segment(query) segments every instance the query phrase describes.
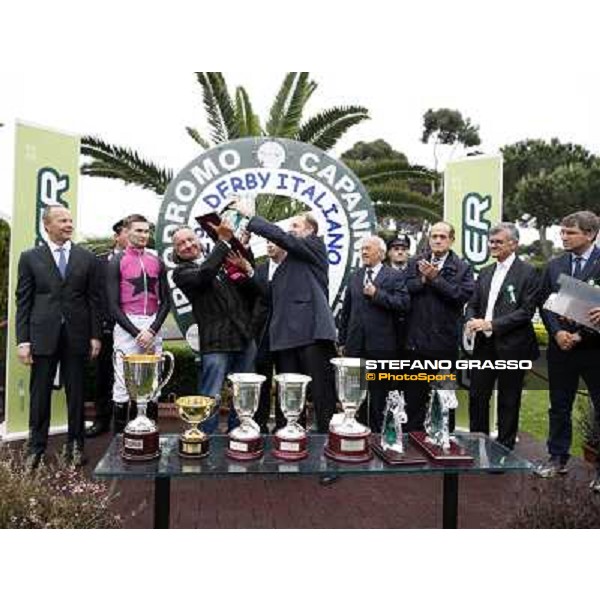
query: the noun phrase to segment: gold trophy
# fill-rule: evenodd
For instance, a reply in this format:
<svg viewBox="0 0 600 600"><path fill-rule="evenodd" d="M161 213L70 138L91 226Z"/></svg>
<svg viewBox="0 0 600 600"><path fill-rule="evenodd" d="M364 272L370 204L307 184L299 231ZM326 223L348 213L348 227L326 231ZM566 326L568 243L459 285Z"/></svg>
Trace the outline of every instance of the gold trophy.
<svg viewBox="0 0 600 600"><path fill-rule="evenodd" d="M217 405L214 398L202 396L189 396L176 399L176 404L180 417L193 427L185 431L179 438L179 453L182 458L199 459L209 456L210 441L209 436L205 433L199 430L199 425L210 417L214 411Z"/></svg>
<svg viewBox="0 0 600 600"><path fill-rule="evenodd" d="M138 416L126 426L123 435L122 455L125 460L132 461L147 461L155 459L160 455L159 434L156 424L145 415L148 402L157 401L162 390L172 377L174 369L174 358L172 353L166 351L161 355L150 354L136 355L126 355L118 349L114 354L115 375L123 379L126 388L131 401L136 402L138 409ZM167 357L170 359L169 371L160 383L160 367ZM118 368L117 359L120 355L122 359L123 372Z"/></svg>

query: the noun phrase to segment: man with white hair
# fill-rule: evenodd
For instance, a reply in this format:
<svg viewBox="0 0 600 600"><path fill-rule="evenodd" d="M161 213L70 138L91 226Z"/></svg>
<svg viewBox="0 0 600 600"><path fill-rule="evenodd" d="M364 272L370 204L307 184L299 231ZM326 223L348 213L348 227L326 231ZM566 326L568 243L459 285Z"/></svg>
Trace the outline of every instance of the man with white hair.
<svg viewBox="0 0 600 600"><path fill-rule="evenodd" d="M339 341L345 355L367 359L386 360L398 358L401 340L400 317L408 312L410 300L402 274L396 270L383 264L386 254L386 244L381 238L375 236L366 238L362 241L361 256L363 266L352 276L347 290L341 315ZM370 387L368 407L364 402L357 417L375 432L380 432L383 424L386 394L384 390Z"/></svg>

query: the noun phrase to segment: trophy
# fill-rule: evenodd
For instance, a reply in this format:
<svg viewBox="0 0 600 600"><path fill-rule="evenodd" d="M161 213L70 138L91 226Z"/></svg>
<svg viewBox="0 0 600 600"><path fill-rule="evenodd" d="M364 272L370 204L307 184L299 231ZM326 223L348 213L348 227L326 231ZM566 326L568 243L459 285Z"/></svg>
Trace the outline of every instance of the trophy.
<svg viewBox="0 0 600 600"><path fill-rule="evenodd" d="M360 358L337 358L330 360L336 369L336 384L338 396L344 410L344 418L340 421L335 415L330 424L328 442L325 451L326 456L338 461L356 463L365 462L371 459L371 453L369 441L372 430L356 421L355 414L366 396L365 382L362 376L363 372Z"/></svg>
<svg viewBox="0 0 600 600"><path fill-rule="evenodd" d="M396 465L418 465L426 463L424 459L407 452L407 448L404 443L403 434L403 425L407 423L408 419L405 408L405 402L404 393L395 390L388 393L385 407L382 431L381 435L372 441L372 447L375 453L386 463Z"/></svg>
<svg viewBox="0 0 600 600"><path fill-rule="evenodd" d="M252 418L258 407L261 387L267 377L251 373L240 373L227 376L233 385L233 403L240 419L241 425L229 433L227 456L235 460L248 461L260 458L263 454L263 442L259 426Z"/></svg>
<svg viewBox="0 0 600 600"><path fill-rule="evenodd" d="M449 430L449 411L458 407L458 402L454 390L432 389L430 393L429 405L425 425L425 432L411 432L410 437L425 454L435 463L442 465L469 463L473 461L473 457L471 456L451 438Z"/></svg>
<svg viewBox="0 0 600 600"><path fill-rule="evenodd" d="M308 457L307 440L307 434L303 427L297 422L304 408L307 387L313 378L299 374L282 374L274 376L278 386L278 397L281 409L288 422L286 426L275 433L273 455L277 458L287 461L297 461Z"/></svg>
<svg viewBox="0 0 600 600"><path fill-rule="evenodd" d="M192 426L191 429L186 430L179 438L179 455L184 458L199 459L209 456L210 439L207 434L199 430L198 426L209 418L217 407L217 403L215 399L209 397L199 396L189 396L176 399L175 403L178 409L179 414L182 419Z"/></svg>
<svg viewBox="0 0 600 600"><path fill-rule="evenodd" d="M196 220L200 226L214 242L218 241L217 235L212 226L217 226L224 220L228 221L234 232L234 236L230 243L233 250L247 260L251 261L252 256L240 241L240 239L245 231L250 220L235 209L231 204L242 202L242 199L236 195L230 195L228 199L228 206L221 214L213 213L197 217ZM235 282L245 281L248 276L231 263L225 261L225 269L230 279ZM254 197L250 198L244 198L243 203L247 206L249 211L254 214L256 210Z"/></svg>
<svg viewBox="0 0 600 600"><path fill-rule="evenodd" d="M156 459L160 454L158 429L155 423L146 416L146 410L148 402L157 401L161 391L171 378L174 370L174 356L169 352L165 352L161 355L150 354L138 355L125 355L121 350L116 350L113 356L113 363L115 367L115 375L123 380L131 401L136 402L138 409L138 416L126 426L123 435L122 455L125 460L134 461L146 461ZM160 384L160 366L167 356L170 361L169 371ZM119 356L122 360L122 375L116 360Z"/></svg>

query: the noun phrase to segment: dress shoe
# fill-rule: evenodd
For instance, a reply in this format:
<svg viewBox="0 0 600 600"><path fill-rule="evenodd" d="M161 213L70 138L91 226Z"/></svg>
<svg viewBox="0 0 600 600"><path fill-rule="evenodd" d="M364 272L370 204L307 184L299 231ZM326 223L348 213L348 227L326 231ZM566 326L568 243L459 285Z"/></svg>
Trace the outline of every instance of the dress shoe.
<svg viewBox="0 0 600 600"><path fill-rule="evenodd" d="M595 479L591 482L589 487L592 492L600 494L600 474L598 474Z"/></svg>
<svg viewBox="0 0 600 600"><path fill-rule="evenodd" d="M88 463L88 460L83 450L84 449L74 448L72 456L72 465L77 468L82 467Z"/></svg>
<svg viewBox="0 0 600 600"><path fill-rule="evenodd" d="M551 458L537 467L534 472L537 476L546 479L554 478L557 475L566 475L568 471L566 462L562 461L557 457L551 457Z"/></svg>
<svg viewBox="0 0 600 600"><path fill-rule="evenodd" d="M87 428L85 434L87 438L94 438L99 436L109 431L110 429L110 419L102 419L100 420L95 420L91 426Z"/></svg>
<svg viewBox="0 0 600 600"><path fill-rule="evenodd" d="M324 475L320 477L319 481L320 485L327 486L331 485L338 481L340 476L336 475Z"/></svg>

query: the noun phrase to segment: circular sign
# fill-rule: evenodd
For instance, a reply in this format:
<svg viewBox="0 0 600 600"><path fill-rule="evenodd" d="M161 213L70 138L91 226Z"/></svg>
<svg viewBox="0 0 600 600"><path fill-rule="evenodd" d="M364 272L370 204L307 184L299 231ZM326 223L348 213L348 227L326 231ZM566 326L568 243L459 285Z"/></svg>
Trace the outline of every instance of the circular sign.
<svg viewBox="0 0 600 600"><path fill-rule="evenodd" d="M173 179L165 194L158 221L156 235L157 248L167 267L173 311L181 331L187 339L195 337L191 328L195 325L191 305L186 297L173 283L172 272L177 265L173 262L172 233L182 226L189 226L197 231L200 237L209 240L197 224L195 218L210 213L219 213L230 203L233 196L254 197L263 194L287 197L304 204L319 222L319 233L325 241L330 267L329 278L330 300L335 316L341 308L349 276L360 264L361 240L376 233L376 220L374 208L366 190L356 175L342 163L314 146L293 140L269 138L243 138L213 148L196 158Z"/></svg>

